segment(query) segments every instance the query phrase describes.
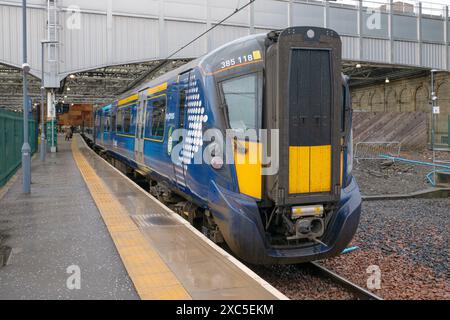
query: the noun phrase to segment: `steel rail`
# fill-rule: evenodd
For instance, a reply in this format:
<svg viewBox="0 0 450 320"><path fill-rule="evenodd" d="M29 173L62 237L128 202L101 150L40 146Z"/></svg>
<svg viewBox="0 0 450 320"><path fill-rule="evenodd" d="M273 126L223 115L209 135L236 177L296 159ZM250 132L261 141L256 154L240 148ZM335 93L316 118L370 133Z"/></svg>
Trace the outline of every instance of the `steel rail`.
<svg viewBox="0 0 450 320"><path fill-rule="evenodd" d="M318 270L321 274L325 276L344 287L356 295L359 299L364 300L383 300L382 298L363 288L341 276L316 262L310 262L309 264L316 270Z"/></svg>

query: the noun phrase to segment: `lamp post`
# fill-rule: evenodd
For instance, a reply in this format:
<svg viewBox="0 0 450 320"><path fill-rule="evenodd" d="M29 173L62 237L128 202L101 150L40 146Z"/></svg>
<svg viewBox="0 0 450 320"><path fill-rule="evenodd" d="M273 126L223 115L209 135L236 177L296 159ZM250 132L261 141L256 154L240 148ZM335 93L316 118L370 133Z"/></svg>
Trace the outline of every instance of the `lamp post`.
<svg viewBox="0 0 450 320"><path fill-rule="evenodd" d="M435 128L436 116L436 112L435 107L436 109L437 96L435 90L435 73L438 71L432 68L431 73L431 95L432 113L432 117L431 146L432 151L434 151L435 147Z"/></svg>
<svg viewBox="0 0 450 320"><path fill-rule="evenodd" d="M41 77L41 140L40 157L41 161L45 161L46 155L46 140L45 125L44 116L45 118L44 109L45 109L44 104L45 86L44 82L45 70L45 52L44 48L46 44L55 44L59 43L56 41L52 41L44 40L42 41L41 42L41 70L42 68ZM53 131L52 134L53 136Z"/></svg>
<svg viewBox="0 0 450 320"><path fill-rule="evenodd" d="M26 0L22 0L23 36L23 63L22 67L23 73L23 144L21 152L22 154L23 187L23 193L28 195L31 191L31 148L29 142L29 128L28 117L29 113L28 102L28 90L27 75L30 71L30 67L27 61L27 4Z"/></svg>

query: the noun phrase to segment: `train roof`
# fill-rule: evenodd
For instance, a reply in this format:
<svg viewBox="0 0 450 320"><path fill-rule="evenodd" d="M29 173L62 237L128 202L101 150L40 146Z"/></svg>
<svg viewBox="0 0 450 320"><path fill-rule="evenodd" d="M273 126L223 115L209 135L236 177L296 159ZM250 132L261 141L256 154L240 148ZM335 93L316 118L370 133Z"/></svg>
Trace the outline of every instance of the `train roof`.
<svg viewBox="0 0 450 320"><path fill-rule="evenodd" d="M249 45L251 41L254 45L254 41L259 42L263 41L268 33L261 33L263 34L258 34L246 36L232 41L225 44L202 56L187 63L180 67L170 71L159 77L155 79L148 81L144 83L138 87L131 89L124 94L119 97L118 100L125 98L131 95L141 91L158 85L169 80L186 71L194 68L198 66L202 66L205 70L208 62L213 60L223 52L227 51L227 49L242 45L243 44Z"/></svg>

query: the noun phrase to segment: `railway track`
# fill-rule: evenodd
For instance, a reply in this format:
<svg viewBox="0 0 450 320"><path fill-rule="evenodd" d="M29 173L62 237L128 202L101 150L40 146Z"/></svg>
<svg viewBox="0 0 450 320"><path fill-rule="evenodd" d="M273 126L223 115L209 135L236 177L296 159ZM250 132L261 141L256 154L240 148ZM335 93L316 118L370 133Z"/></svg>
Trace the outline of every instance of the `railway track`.
<svg viewBox="0 0 450 320"><path fill-rule="evenodd" d="M312 268L325 277L342 286L355 295L358 299L363 300L383 300L382 298L363 288L341 276L330 270L320 264L316 262L310 262L309 264Z"/></svg>

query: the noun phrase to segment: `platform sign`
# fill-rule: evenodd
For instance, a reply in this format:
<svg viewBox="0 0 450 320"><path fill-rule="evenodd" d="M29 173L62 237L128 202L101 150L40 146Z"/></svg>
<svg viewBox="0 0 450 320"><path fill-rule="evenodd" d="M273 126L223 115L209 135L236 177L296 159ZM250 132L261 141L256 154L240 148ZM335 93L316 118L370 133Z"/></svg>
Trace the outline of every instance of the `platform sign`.
<svg viewBox="0 0 450 320"><path fill-rule="evenodd" d="M58 120L53 120L53 127L52 125L52 121L48 121L46 125L46 135L48 150L50 150L50 148L52 145L52 128L53 130L53 142L55 147L57 147L58 143L57 142L58 138L57 121Z"/></svg>
<svg viewBox="0 0 450 320"><path fill-rule="evenodd" d="M51 119L54 118L55 118L56 114L55 109L54 96L52 92L48 92L47 95L47 101L48 105L47 110L47 117Z"/></svg>

